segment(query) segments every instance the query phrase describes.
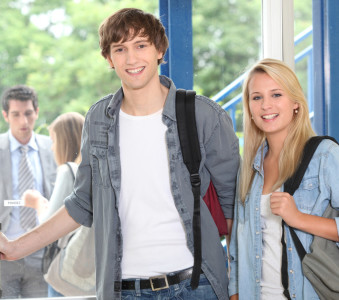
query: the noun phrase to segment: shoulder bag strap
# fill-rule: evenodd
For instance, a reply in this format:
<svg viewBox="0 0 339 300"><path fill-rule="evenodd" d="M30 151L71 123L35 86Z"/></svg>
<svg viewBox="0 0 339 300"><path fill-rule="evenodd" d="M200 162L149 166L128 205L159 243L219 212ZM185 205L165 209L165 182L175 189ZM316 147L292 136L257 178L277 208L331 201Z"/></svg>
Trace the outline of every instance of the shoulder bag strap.
<svg viewBox="0 0 339 300"><path fill-rule="evenodd" d="M309 139L305 145L301 161L298 168L292 176L285 182L284 187L284 191L292 195L298 188L300 184L308 166L318 146L323 139L329 139L337 143L338 143L333 137L327 136L314 136ZM281 240L282 246L282 264L281 266L282 282L284 289L284 294L289 300L290 298L288 287L288 275L287 256L285 238L285 223L286 222L282 221L282 236ZM295 228L290 227L290 233L299 256L301 261L302 261L306 253L305 249L299 239L294 229Z"/></svg>
<svg viewBox="0 0 339 300"><path fill-rule="evenodd" d="M190 174L190 178L194 200L193 227L194 251L194 263L191 284L192 289L196 289L198 287L201 270L202 257L201 248L201 232L200 209L200 184L201 184L199 172L201 157L199 141L197 131L195 113L195 91L186 91L178 88L176 95L176 115L180 144L184 162Z"/></svg>
<svg viewBox="0 0 339 300"><path fill-rule="evenodd" d="M71 172L73 179L74 181L75 179L75 174L71 165L69 162L64 163L67 165Z"/></svg>

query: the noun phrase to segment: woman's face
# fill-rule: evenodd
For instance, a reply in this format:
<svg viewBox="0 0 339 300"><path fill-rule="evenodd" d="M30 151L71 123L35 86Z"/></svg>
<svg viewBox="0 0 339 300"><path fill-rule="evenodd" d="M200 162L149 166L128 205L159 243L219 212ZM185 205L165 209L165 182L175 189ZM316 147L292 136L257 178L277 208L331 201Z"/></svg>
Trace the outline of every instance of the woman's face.
<svg viewBox="0 0 339 300"><path fill-rule="evenodd" d="M290 98L283 88L268 75L265 73L255 73L248 85L249 93L249 108L253 121L258 128L265 133L267 138L273 135L284 140L288 134L289 128L297 109L299 105Z"/></svg>

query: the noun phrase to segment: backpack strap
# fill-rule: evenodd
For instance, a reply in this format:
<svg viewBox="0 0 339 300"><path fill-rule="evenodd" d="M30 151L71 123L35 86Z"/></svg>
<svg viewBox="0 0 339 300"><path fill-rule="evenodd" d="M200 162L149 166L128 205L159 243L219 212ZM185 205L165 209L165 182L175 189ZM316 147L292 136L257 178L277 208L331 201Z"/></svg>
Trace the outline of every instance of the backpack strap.
<svg viewBox="0 0 339 300"><path fill-rule="evenodd" d="M301 161L297 169L293 175L285 182L284 187L284 191L292 195L298 188L310 162L317 148L321 141L325 139L329 139L338 144L338 143L333 137L327 136L314 136L309 139L306 143L303 152ZM284 294L289 300L290 298L288 287L288 278L286 245L284 236L286 223L282 220L282 236L281 240L282 246L282 264L281 266L282 282L284 289ZM290 233L299 256L301 261L302 261L306 253L305 249L299 239L296 233L294 228L290 227Z"/></svg>
<svg viewBox="0 0 339 300"><path fill-rule="evenodd" d="M180 144L184 162L190 174L190 178L194 200L193 227L194 251L194 263L191 284L192 289L196 289L199 284L201 269L202 258L201 243L201 232L200 209L200 188L201 182L199 172L201 157L199 141L197 131L195 113L195 91L178 89L176 93L176 115Z"/></svg>
<svg viewBox="0 0 339 300"><path fill-rule="evenodd" d="M313 155L321 141L325 139L329 139L336 143L338 142L332 137L328 136L314 136L309 139L306 143L304 149L302 157L300 164L298 168L292 176L285 182L284 187L284 191L290 194L291 195L295 194L294 193L298 188L300 184L308 166L311 159L312 159Z"/></svg>

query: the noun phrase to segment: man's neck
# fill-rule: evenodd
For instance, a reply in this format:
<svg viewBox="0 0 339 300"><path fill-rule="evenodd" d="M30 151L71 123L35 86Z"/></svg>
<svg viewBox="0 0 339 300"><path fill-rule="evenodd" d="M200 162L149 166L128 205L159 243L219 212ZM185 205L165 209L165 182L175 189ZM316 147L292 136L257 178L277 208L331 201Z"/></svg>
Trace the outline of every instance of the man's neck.
<svg viewBox="0 0 339 300"><path fill-rule="evenodd" d="M161 84L159 80L159 83L155 85L150 85L141 89L132 90L128 89L124 90L124 97L122 102L121 109L126 113L132 115L138 116L149 115L154 113L162 109L166 100L168 93L169 89Z"/></svg>
<svg viewBox="0 0 339 300"><path fill-rule="evenodd" d="M34 134L33 130L30 135L30 136L19 138L21 137L18 137L14 136L11 130L9 130L10 140L12 139L16 141L22 145L26 145L31 141L32 137Z"/></svg>

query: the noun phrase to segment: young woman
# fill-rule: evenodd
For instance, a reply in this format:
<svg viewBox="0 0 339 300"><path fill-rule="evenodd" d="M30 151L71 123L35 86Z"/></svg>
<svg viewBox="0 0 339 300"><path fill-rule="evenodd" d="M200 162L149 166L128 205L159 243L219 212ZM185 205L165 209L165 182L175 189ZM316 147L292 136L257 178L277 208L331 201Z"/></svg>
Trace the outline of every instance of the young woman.
<svg viewBox="0 0 339 300"><path fill-rule="evenodd" d="M84 118L81 114L74 112L70 112L61 115L54 120L48 128L52 142L52 149L58 167L56 180L53 192L50 200L45 199L38 191L32 190L26 191L23 197L26 203L26 206L30 206L36 208L42 220L46 220L58 210L63 204L64 199L73 191L74 177L81 159L80 149L81 143L81 135L84 122ZM49 297L64 296L53 289L53 285L49 284L48 289L48 293Z"/></svg>
<svg viewBox="0 0 339 300"><path fill-rule="evenodd" d="M339 157L339 146L330 140L322 141L312 159L297 191L292 196L284 192L284 183L297 169L305 144L309 138L315 135L311 127L307 103L297 78L293 71L283 62L271 59L264 59L253 66L249 73L243 89L244 121L244 155L239 177L234 223L230 248L231 261L231 276L229 288L230 299L286 299L281 281L282 233L282 219L287 225L294 227L307 252L315 234L338 242L339 219L328 219L321 217L330 202L333 208L339 209L339 187L338 183ZM319 299L310 283L303 275L300 260L288 230L285 226L285 235L288 260L289 292L292 299Z"/></svg>

